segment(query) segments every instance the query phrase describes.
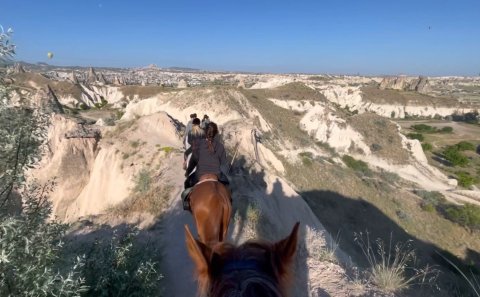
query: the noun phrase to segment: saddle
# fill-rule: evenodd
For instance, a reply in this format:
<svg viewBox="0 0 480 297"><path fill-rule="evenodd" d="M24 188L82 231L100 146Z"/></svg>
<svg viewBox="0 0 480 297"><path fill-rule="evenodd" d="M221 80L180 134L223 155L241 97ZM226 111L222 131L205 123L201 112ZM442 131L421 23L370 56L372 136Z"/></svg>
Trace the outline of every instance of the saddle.
<svg viewBox="0 0 480 297"><path fill-rule="evenodd" d="M210 181L214 181L218 182L218 178L217 175L213 174L204 174L199 178L199 182L194 185L193 187L190 187L184 190L181 194L181 196L183 204L183 209L189 211L191 211L190 204L190 196L196 186L204 182Z"/></svg>

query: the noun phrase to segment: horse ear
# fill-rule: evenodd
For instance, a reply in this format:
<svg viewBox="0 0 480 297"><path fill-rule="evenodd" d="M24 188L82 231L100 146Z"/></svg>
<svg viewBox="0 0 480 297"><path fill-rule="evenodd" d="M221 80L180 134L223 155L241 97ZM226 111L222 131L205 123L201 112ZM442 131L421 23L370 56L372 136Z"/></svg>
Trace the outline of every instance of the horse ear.
<svg viewBox="0 0 480 297"><path fill-rule="evenodd" d="M296 251L298 238L299 221L294 226L290 234L290 235L274 244L274 250L277 260L278 258L279 263L277 263L281 274L286 273L294 257Z"/></svg>
<svg viewBox="0 0 480 297"><path fill-rule="evenodd" d="M185 229L186 241L187 249L190 256L195 264L197 272L199 278L207 277L208 273L208 269L210 258L212 251L209 247L194 238L190 231L188 226L185 224Z"/></svg>

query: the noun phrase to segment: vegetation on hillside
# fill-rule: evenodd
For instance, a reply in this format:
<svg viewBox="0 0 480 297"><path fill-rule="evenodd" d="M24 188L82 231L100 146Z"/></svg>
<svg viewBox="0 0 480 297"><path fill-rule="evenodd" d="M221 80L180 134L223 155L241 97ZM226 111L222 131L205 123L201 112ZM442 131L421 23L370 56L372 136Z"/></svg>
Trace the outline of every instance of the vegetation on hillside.
<svg viewBox="0 0 480 297"><path fill-rule="evenodd" d="M12 107L8 97L10 88L3 84L4 80L0 77L0 142L0 296L148 296L158 288L158 281L161 277L158 271L158 263L148 258L151 254L134 248L133 241L135 234L127 231L123 237L104 238L102 248L96 244L92 246L81 246L73 255L65 244L68 240L70 226L52 219L52 207L48 197L55 186L54 181L42 185L29 180L28 185L25 180L25 170L34 167L42 157L42 146L46 139L49 115L40 109L32 109L25 100L23 105ZM1 59L9 49L5 47L5 35L0 41Z"/></svg>

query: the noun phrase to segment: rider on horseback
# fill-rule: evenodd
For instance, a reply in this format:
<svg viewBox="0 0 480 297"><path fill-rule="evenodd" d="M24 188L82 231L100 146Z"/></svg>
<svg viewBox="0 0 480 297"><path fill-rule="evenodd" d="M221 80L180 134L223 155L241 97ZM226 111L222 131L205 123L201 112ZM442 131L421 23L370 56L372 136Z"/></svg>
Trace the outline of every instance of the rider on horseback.
<svg viewBox="0 0 480 297"><path fill-rule="evenodd" d="M200 126L200 119L196 118L194 118L192 122L192 129L191 127L189 134L188 132L187 139L188 147L184 153L184 169L186 169L187 161L189 156L192 152L193 148L193 146L198 146L199 141L205 137L205 131Z"/></svg>
<svg viewBox="0 0 480 297"><path fill-rule="evenodd" d="M195 142L192 145L193 152L185 174L187 178L185 182L185 190L182 196L185 197L190 193L191 189L203 176L210 175L214 176L223 184L228 185L229 183L227 176L228 167L225 148L218 134L218 128L216 124L212 122L210 122L207 127L206 132L206 138L199 139ZM195 167L196 168L195 172L191 173Z"/></svg>

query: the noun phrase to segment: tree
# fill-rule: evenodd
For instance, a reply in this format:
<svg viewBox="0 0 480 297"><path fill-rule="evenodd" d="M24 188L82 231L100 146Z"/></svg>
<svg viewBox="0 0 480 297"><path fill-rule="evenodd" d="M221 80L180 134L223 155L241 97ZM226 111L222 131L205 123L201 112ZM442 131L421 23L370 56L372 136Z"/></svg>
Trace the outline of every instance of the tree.
<svg viewBox="0 0 480 297"><path fill-rule="evenodd" d="M48 220L52 211L51 205L48 200L48 195L52 190L53 182L42 186L36 185L32 182L28 187L25 183L25 170L35 165L41 157L41 148L45 138L48 125L48 116L39 109L34 109L26 105L13 106L9 99L9 94L15 86L6 85L3 77L5 72L3 70L0 74L0 296L78 296L85 291L84 280L81 276L82 259L78 258L73 265L65 265L61 270L58 266L62 241L66 231L66 225ZM9 30L5 33L0 25L0 58L2 62L13 57L15 46L10 43L10 37L13 31Z"/></svg>

